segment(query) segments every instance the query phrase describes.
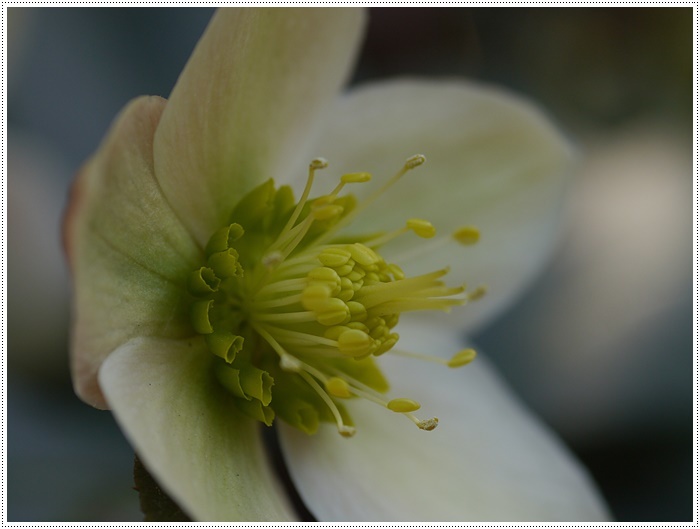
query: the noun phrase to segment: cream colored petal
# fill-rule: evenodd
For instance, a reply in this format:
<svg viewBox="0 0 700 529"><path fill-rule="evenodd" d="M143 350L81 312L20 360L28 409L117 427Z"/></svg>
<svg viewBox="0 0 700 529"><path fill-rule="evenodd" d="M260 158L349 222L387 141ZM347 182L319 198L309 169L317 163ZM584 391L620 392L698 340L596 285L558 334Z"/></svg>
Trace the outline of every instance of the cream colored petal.
<svg viewBox="0 0 700 529"><path fill-rule="evenodd" d="M347 75L358 45L364 18L361 11L351 9L269 8L221 9L214 17L180 77L174 90L155 139L156 172L165 192L183 220L200 241L205 242L214 230L225 223L233 207L243 194L267 178L284 176L285 171L305 170L308 161L293 163L305 150L310 131L327 108Z"/></svg>
<svg viewBox="0 0 700 529"><path fill-rule="evenodd" d="M202 340L170 340L154 338L137 338L120 347L106 360L100 371L100 383L117 420L143 462L164 490L196 521L291 521L295 515L266 460L259 424L238 413L232 399L217 384L209 368L211 358Z"/></svg>
<svg viewBox="0 0 700 529"><path fill-rule="evenodd" d="M357 434L349 439L341 437L330 425L311 437L289 427L281 429L282 447L292 478L308 508L319 520L348 522L373 521L457 521L466 522L547 521L592 522L608 520L607 510L585 471L560 442L517 401L482 358L458 370L404 358L389 358L382 365L392 384L391 397L407 397L419 401L423 407L416 413L422 418L439 417L440 423L433 432L420 431L407 419L370 402L350 402L348 407L357 428ZM464 347L452 334L423 326L402 327L399 345L408 350L449 355Z"/></svg>
<svg viewBox="0 0 700 529"><path fill-rule="evenodd" d="M132 337L149 335L177 337L189 334L185 285L187 272L196 268L201 252L171 209L153 175L152 150L153 135L166 101L156 97L143 97L131 102L118 117L97 153L82 169L74 185L64 227L65 244L74 281L74 322L71 348L73 378L77 393L87 402L98 407L106 406L95 378L99 367L108 354Z"/></svg>
<svg viewBox="0 0 700 529"><path fill-rule="evenodd" d="M476 326L510 301L542 267L554 238L561 195L572 160L572 151L568 143L538 109L526 101L498 89L460 81L436 82L404 80L361 87L340 100L329 118L313 154L330 160L329 170L337 173L367 171L374 174L374 185L355 185L351 191L365 195L397 172L407 157L420 152L427 157L427 162L407 175L363 214L351 228L352 232L387 230L402 226L408 218L419 217L432 221L439 231L436 239L449 234L460 225L476 225L481 231L481 242L475 246L463 247L453 244L437 248L414 236L406 235L385 249L384 256L414 255L398 262L409 272L418 273L450 265L452 272L449 277L456 285L466 281L472 288L486 283L490 294L469 311L455 311L458 323Z"/></svg>

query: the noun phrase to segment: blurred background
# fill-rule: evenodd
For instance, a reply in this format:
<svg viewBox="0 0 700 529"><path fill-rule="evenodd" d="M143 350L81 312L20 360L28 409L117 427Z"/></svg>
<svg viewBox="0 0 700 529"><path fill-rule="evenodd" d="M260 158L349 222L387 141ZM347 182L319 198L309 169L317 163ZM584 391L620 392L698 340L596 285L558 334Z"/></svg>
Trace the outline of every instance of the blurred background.
<svg viewBox="0 0 700 529"><path fill-rule="evenodd" d="M676 522L693 520L692 163L692 8L377 8L372 10L368 33L353 83L397 76L464 77L509 87L537 101L578 145L582 161L562 216L561 238L548 267L517 305L474 339L481 351L490 357L519 395L562 437L591 470L618 521ZM7 360L7 521L141 521L132 479L133 454L109 415L82 404L72 393L67 364L69 280L60 245L60 220L71 179L78 166L94 151L113 117L128 100L141 93L167 96L212 13L211 9L7 8L8 337Z"/></svg>

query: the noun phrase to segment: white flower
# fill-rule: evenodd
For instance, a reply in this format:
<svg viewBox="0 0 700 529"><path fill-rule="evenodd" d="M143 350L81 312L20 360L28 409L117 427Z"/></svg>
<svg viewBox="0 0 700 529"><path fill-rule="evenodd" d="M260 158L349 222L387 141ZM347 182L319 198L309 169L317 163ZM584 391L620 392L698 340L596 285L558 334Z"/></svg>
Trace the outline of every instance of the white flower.
<svg viewBox="0 0 700 529"><path fill-rule="evenodd" d="M559 195L571 158L569 146L535 108L498 91L462 83L402 81L365 87L344 96L337 95L356 53L365 18L362 11L339 9L245 9L220 11L211 22L167 102L155 97L135 99L120 115L96 155L85 166L76 183L66 223L66 241L76 289L73 366L76 389L84 401L111 409L147 468L190 516L197 520L291 521L296 517L267 461L257 420L270 423L275 413L298 428L280 427L281 442L293 480L312 513L321 520L478 520L596 521L606 519L606 510L584 473L561 446L510 397L481 359L461 371L413 359L384 359L400 349L447 358L464 347L457 334L469 324L473 328L507 304L540 267L550 241ZM301 191L297 176L320 154L330 161L322 200L295 209L290 193L263 184L270 176ZM443 319L421 313L402 316L399 345L378 359L398 401L383 397L383 379L370 357L394 346L397 314L419 308L448 308L477 297L481 290L446 286L441 277L449 264L448 284L489 284L489 295L475 306L457 310ZM409 233L379 246L377 232L389 233L415 218L429 219L448 244L432 246ZM484 242L470 249L449 241L449 234L472 223L480 227ZM338 180L364 182L368 177L356 171L370 171L380 183L353 183L360 205L330 191ZM372 194L398 170L402 174L423 161L423 156L400 161L420 151L430 162L394 184L375 201ZM351 254L350 269L318 257L325 251ZM420 220L408 223L419 236L431 237L434 229ZM418 431L403 415L424 429L434 429L433 413L441 418L440 427L429 433ZM418 403L401 397L417 398L428 414L424 420L413 415ZM415 281L404 283L396 260ZM356 237L334 245L339 226L341 235ZM326 166L322 160L311 163L311 173ZM339 279L358 273L351 286ZM341 401L345 391L357 397Z"/></svg>

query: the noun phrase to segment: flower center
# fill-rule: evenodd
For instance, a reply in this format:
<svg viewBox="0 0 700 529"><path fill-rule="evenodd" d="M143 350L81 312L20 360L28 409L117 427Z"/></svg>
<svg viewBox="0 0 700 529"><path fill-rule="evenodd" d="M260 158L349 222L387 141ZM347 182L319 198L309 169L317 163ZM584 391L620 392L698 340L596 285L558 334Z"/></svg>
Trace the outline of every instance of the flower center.
<svg viewBox="0 0 700 529"><path fill-rule="evenodd" d="M298 203L287 185L276 189L272 179L250 192L235 206L230 223L213 234L205 249L206 265L191 273L188 288L193 297L191 319L195 330L203 335L215 361L215 374L219 383L233 396L240 411L270 426L276 415L307 433L314 433L322 420L335 423L341 435L349 436L354 433L353 421L341 401L359 396L407 417L423 430L433 430L438 419L421 420L414 415L421 405L408 398L387 399L388 384L373 358L390 352L456 367L469 363L476 354L470 349L459 352L450 361L394 349L400 337L394 330L402 312L422 310L447 310L483 295L483 287L467 294L464 286L449 287L441 280L448 272L447 268L408 278L397 264L387 263L378 251L382 244L410 232L423 239L433 238L436 230L427 220L412 219L395 231L345 240L337 234L403 175L426 160L421 154L409 158L399 172L382 187L359 204L353 195L338 196L345 185L370 182L369 173L345 174L331 194L309 200L316 171L327 167L327 161L318 158L310 164L307 184ZM467 245L477 242L480 232L471 226L456 230L449 239Z"/></svg>

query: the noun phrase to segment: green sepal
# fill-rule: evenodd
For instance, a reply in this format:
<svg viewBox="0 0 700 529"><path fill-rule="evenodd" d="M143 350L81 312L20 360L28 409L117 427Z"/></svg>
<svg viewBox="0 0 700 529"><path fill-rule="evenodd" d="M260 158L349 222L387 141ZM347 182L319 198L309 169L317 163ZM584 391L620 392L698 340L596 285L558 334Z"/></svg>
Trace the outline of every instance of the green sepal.
<svg viewBox="0 0 700 529"><path fill-rule="evenodd" d="M215 253L209 256L207 263L217 276L223 279L234 277L239 277L243 275L243 269L239 261L239 253L234 249L229 247L229 249Z"/></svg>
<svg viewBox="0 0 700 529"><path fill-rule="evenodd" d="M204 296L216 292L221 284L221 280L216 275L212 269L207 267L202 267L198 270L196 270L191 273L188 280L188 289L194 296Z"/></svg>
<svg viewBox="0 0 700 529"><path fill-rule="evenodd" d="M290 186L284 185L277 189L274 199L274 215L268 228L271 234L277 237L289 219L296 206L296 202L293 191Z"/></svg>
<svg viewBox="0 0 700 529"><path fill-rule="evenodd" d="M237 240L241 238L244 233L243 227L237 223L232 224L221 228L214 233L210 239L205 249L205 254L208 257L215 253L224 251L233 247L233 245Z"/></svg>
<svg viewBox="0 0 700 529"><path fill-rule="evenodd" d="M209 350L215 355L223 359L229 364L234 361L238 352L242 349L244 342L244 338L240 336L224 330L217 330L205 336Z"/></svg>
<svg viewBox="0 0 700 529"><path fill-rule="evenodd" d="M286 184L278 188L274 198L276 215L279 220L287 221L291 212L296 207L296 202L292 188Z"/></svg>
<svg viewBox="0 0 700 529"><path fill-rule="evenodd" d="M265 407L270 404L272 397L271 389L274 383L273 377L267 372L252 366L248 366L241 369L239 374L240 384L243 390L247 396L252 397L260 401Z"/></svg>
<svg viewBox="0 0 700 529"><path fill-rule="evenodd" d="M201 334L209 334L213 332L213 328L210 321L209 313L214 302L213 300L204 300L202 301L195 301L191 306L191 322L196 331Z"/></svg>
<svg viewBox="0 0 700 529"><path fill-rule="evenodd" d="M275 412L268 406L263 406L259 400L255 399L249 400L239 399L235 399L236 406L245 414L252 418L261 422L268 426L271 426L275 417Z"/></svg>
<svg viewBox="0 0 700 529"><path fill-rule="evenodd" d="M161 488L142 464L138 456L135 456L134 463L134 489L138 492L141 511L144 515L144 522L193 522L182 510Z"/></svg>
<svg viewBox="0 0 700 529"><path fill-rule="evenodd" d="M261 231L263 219L269 214L270 210L274 210L275 187L273 179L269 179L246 194L236 205L231 215L231 220L245 226L247 231Z"/></svg>

